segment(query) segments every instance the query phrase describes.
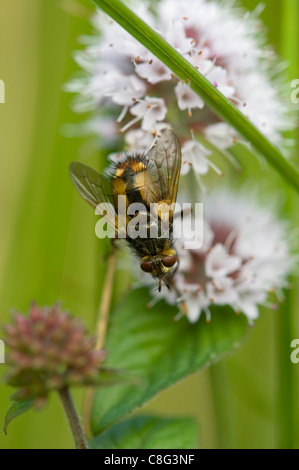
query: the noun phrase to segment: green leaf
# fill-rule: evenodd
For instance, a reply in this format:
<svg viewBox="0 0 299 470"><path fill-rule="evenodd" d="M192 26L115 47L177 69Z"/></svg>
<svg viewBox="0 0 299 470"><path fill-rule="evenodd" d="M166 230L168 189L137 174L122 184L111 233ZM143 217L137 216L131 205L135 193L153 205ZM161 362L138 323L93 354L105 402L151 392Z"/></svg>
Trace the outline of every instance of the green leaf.
<svg viewBox="0 0 299 470"><path fill-rule="evenodd" d="M13 402L9 408L6 414L5 418L4 427L3 429L5 434L7 434L7 429L10 422L33 407L34 401L31 399L27 399L25 400L18 400Z"/></svg>
<svg viewBox="0 0 299 470"><path fill-rule="evenodd" d="M120 368L130 371L142 380L142 386L121 385L110 389L99 389L95 394L91 425L95 436L106 428L155 396L158 392L190 374L228 354L238 346L246 333L248 327L246 318L235 314L230 307L212 308L212 321L208 324L203 317L195 324L191 324L184 318L177 322L172 321L177 309L162 301L150 310L147 306L150 299L147 289L142 288L129 293L124 302L116 308L111 317L106 346L108 351L107 366Z"/></svg>
<svg viewBox="0 0 299 470"><path fill-rule="evenodd" d="M123 383L130 384L141 385L139 378L132 374L124 370L109 368L102 367L97 377L92 381L91 385L102 387L108 387L119 384Z"/></svg>
<svg viewBox="0 0 299 470"><path fill-rule="evenodd" d="M94 449L195 449L198 445L198 430L195 420L188 418L164 418L148 416L135 416L126 420L116 424L97 437L89 442L89 448Z"/></svg>
<svg viewBox="0 0 299 470"><path fill-rule="evenodd" d="M190 86L197 94L201 96L207 105L212 109L226 122L230 124L263 155L274 168L299 192L299 171L291 165L281 153L223 94L198 71L180 54L156 32L148 25L137 16L126 6L119 0L93 0L98 6L166 65L179 79L190 81Z"/></svg>

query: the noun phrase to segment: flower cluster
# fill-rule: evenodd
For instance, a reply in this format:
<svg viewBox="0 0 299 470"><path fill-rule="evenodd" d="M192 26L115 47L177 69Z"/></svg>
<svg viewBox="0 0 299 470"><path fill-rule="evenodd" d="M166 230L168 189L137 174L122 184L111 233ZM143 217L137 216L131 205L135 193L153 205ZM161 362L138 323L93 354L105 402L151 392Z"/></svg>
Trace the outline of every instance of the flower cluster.
<svg viewBox="0 0 299 470"><path fill-rule="evenodd" d="M192 91L189 80L179 81L167 67L118 25L98 11L92 20L98 35L87 40L87 47L75 55L78 64L86 71L86 76L69 84L68 90L79 93L76 102L76 109L83 111L91 109L105 111L106 124L104 131L98 119L92 122L92 130L103 135L107 142L107 124L111 119L110 131L112 140L116 141L120 131L123 135L128 148L147 148L153 141L153 136L169 125L173 128L182 142L183 174L187 174L192 166L198 175L205 175L211 167L220 172L209 159L211 152L197 139L198 135L223 150L232 146L238 137L235 131L211 112L200 97ZM281 95L281 84L275 81L276 58L274 53L266 46L257 12L249 13L226 2L199 0L163 0L156 2L153 15L147 2L137 2L133 11L156 30L225 96L230 100L276 145L283 145L282 131L293 126L288 116L288 109Z"/></svg>
<svg viewBox="0 0 299 470"><path fill-rule="evenodd" d="M149 148L162 130L170 126L177 134L182 146L182 176L187 175L192 167L203 190L201 178L212 169L221 175L221 171L211 160L211 147L216 147L224 154L231 156L227 151L240 138L235 130L216 116L205 104L204 100L193 92L188 79L181 81L161 62L117 24L98 10L92 20L97 34L92 38L85 38L86 48L76 54L77 63L85 70L85 77L69 83L69 90L77 93L75 104L78 111L94 110L96 117L89 126L98 135L104 134L104 141L117 141L122 135L127 149ZM231 2L212 0L159 0L151 10L149 1L129 3L136 14L157 31L229 100L274 144L281 147L287 143L283 136L284 131L293 127L279 74L281 67L273 50L267 46L259 18L260 8L251 13L237 7ZM269 211L245 199L224 193L206 198L205 205L204 240L202 248L197 250L184 250L184 240L177 240L176 245L180 263L174 279L175 291L163 293L168 301L185 303L190 321L197 321L202 311L210 318L210 305L230 305L238 312L243 312L251 322L258 317L258 305L267 305L268 292L277 291L286 285L285 279L292 266L285 228ZM105 112L105 127L100 123Z"/></svg>
<svg viewBox="0 0 299 470"><path fill-rule="evenodd" d="M237 195L224 191L209 195L204 205L203 242L200 249L186 250L184 246L186 240L193 240L191 234L185 233L183 237L177 240L175 244L180 263L174 278L175 292L168 292L164 289L163 294L167 301L172 304L184 302L188 318L191 322L197 321L203 311L209 321L211 314L210 305L230 305L237 313L241 312L245 314L251 324L258 316L260 305L269 306L274 309L276 304L268 304L267 299L270 292L276 293L279 299L282 288L287 287L286 278L294 265L294 260L289 251L286 228L284 224L275 218L271 211L261 207L253 201L249 202L244 196Z"/></svg>
<svg viewBox="0 0 299 470"><path fill-rule="evenodd" d="M60 390L66 387L76 385L88 385L93 384L99 373L99 369L105 359L105 352L101 350L94 350L95 338L87 336L85 329L80 321L72 317L67 313L62 313L58 304L50 308L40 308L33 303L30 308L29 316L26 317L18 313L14 315L12 324L4 326L6 337L5 342L10 351L7 356L7 362L10 366L10 370L6 377L6 382L10 385L19 389L14 395L15 399L34 398L40 403L44 401L51 390Z"/></svg>

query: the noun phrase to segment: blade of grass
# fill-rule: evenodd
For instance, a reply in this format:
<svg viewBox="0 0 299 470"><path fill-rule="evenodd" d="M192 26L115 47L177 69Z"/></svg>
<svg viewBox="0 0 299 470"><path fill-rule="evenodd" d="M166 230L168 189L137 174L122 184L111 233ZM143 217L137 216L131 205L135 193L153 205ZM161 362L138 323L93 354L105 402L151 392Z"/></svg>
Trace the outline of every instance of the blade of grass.
<svg viewBox="0 0 299 470"><path fill-rule="evenodd" d="M296 448L296 428L298 400L298 395L296 392L296 381L293 366L290 360L290 342L296 337L294 329L294 325L297 312L297 290L294 285L298 285L298 280L294 279L290 280L294 288L286 292L286 299L279 316L277 325L278 333L278 394L277 398L279 426L278 426L277 447L281 449L292 449ZM299 50L297 38L299 11L299 5L297 0L284 0L282 8L281 51L282 55L287 59L290 64L290 80L299 77ZM298 199L295 200L293 193L289 192L287 201L286 210L290 215L294 217L294 223L297 219L297 215ZM298 149L299 135L298 130L289 137L297 138L297 151Z"/></svg>
<svg viewBox="0 0 299 470"><path fill-rule="evenodd" d="M7 104L1 110L5 115L1 123L8 145L3 149L3 140L1 135L1 155L3 162L2 177L7 181L4 193L1 185L1 202L8 200L14 195L14 205L1 204L2 218L2 233L7 230L5 220L11 218L12 222L1 268L3 279L0 288L1 308L0 323L13 307L26 313L30 300L34 299L41 305L49 305L59 299L72 313L83 315L85 321L91 321L98 286L95 281L94 268L97 257L96 238L93 232L94 214L81 202L77 196L71 184L68 171L69 162L77 157L79 147L84 139L65 139L60 131L62 125L75 119L69 107L71 98L62 92L62 85L69 79L75 68L71 56L72 51L77 47L77 39L80 34L89 32L87 22L70 16L57 7L57 2L31 2L21 1L14 7L8 1L4 11L1 4L1 19L8 23L4 38L6 42L0 42L12 66L5 68L9 70L7 82L13 91ZM67 448L72 441L65 432L64 419L57 399L53 397L43 417L33 413L23 416L5 439L0 435L0 448ZM11 390L1 385L0 390L0 416L4 416L4 410L8 404L8 394ZM47 423L42 433L31 432L42 419L46 419ZM5 172L7 159L15 169L15 174ZM14 41L10 40L13 29ZM1 34L5 31L1 23Z"/></svg>
<svg viewBox="0 0 299 470"><path fill-rule="evenodd" d="M218 448L223 449L235 449L236 447L235 433L230 395L230 389L227 369L225 360L210 367L209 369L214 406L215 416L217 424L217 432Z"/></svg>
<svg viewBox="0 0 299 470"><path fill-rule="evenodd" d="M92 0L97 5L114 20L165 64L176 76L182 80L188 80L192 89L203 98L206 104L210 107L223 119L230 124L261 153L274 168L299 192L299 171L285 159L281 153L250 121L203 76L184 58L168 43L156 32L136 15L126 6L119 0Z"/></svg>

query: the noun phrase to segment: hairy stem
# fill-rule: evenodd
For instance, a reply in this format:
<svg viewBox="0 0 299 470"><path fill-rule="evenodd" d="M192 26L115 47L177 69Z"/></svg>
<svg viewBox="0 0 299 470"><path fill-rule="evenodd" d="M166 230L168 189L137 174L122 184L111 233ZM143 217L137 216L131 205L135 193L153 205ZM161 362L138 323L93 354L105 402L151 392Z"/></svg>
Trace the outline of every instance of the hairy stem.
<svg viewBox="0 0 299 470"><path fill-rule="evenodd" d="M71 395L69 390L67 387L59 390L59 395L69 423L71 431L73 436L76 449L87 449L87 445L83 430Z"/></svg>

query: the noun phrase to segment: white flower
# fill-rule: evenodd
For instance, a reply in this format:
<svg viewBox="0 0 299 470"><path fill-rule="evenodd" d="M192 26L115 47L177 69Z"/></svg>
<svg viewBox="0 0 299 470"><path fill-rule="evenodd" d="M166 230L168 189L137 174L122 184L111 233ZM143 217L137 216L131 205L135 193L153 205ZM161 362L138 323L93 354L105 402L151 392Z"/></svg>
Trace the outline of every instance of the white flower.
<svg viewBox="0 0 299 470"><path fill-rule="evenodd" d="M207 296L209 300L209 303L212 303L216 305L224 305L229 304L236 305L238 298L238 294L235 288L234 281L229 277L222 277L207 283L206 288Z"/></svg>
<svg viewBox="0 0 299 470"><path fill-rule="evenodd" d="M143 129L137 128L139 129L130 130L127 132L125 138L126 142L131 149L142 148L149 148L153 142L154 138L154 137L150 132L142 130Z"/></svg>
<svg viewBox="0 0 299 470"><path fill-rule="evenodd" d="M219 148L223 150L233 146L234 142L236 141L237 135L236 131L227 124L225 123L218 123L208 126L205 131L205 134L209 141Z"/></svg>
<svg viewBox="0 0 299 470"><path fill-rule="evenodd" d="M220 173L217 167L207 158L211 153L208 149L201 144L194 139L186 141L182 147L182 163L181 174L184 175L188 173L192 167L197 175L205 175L209 171L209 167L212 167L216 172Z"/></svg>
<svg viewBox="0 0 299 470"><path fill-rule="evenodd" d="M120 135L115 120L108 117L98 116L97 118L82 123L66 124L62 126L61 131L64 136L74 138L74 137L95 135L99 136L100 146L108 148L114 147L119 145Z"/></svg>
<svg viewBox="0 0 299 470"><path fill-rule="evenodd" d="M171 45L179 52L183 55L189 54L192 48L192 42L193 38L189 36L186 32L184 21L181 19L172 21L168 21L166 27L165 31L161 28L160 32ZM158 19L161 21L161 18Z"/></svg>
<svg viewBox="0 0 299 470"><path fill-rule="evenodd" d="M201 56L196 55L194 58L194 56L188 57L191 63L216 87L228 98L234 97L235 90L229 81L228 77L228 73L226 69L221 66L217 66L216 63L218 58L217 56L212 60L202 60Z"/></svg>
<svg viewBox="0 0 299 470"><path fill-rule="evenodd" d="M219 243L214 246L210 250L206 257L205 264L205 272L207 277L214 279L223 278L239 270L241 266L242 262L241 257L232 255L228 253L227 249L221 244Z"/></svg>
<svg viewBox="0 0 299 470"><path fill-rule="evenodd" d="M174 90L177 98L178 106L181 110L185 110L187 109L192 116L191 109L193 108L197 108L202 109L204 106L204 102L190 87L190 85L188 85L184 82L180 81L177 85Z"/></svg>
<svg viewBox="0 0 299 470"><path fill-rule="evenodd" d="M89 122L86 123L86 127L90 132L94 132L94 134L100 136L101 142L100 140L100 145L106 147L115 147L119 141L120 135L118 131L117 126L114 120L104 117L99 116L98 118L94 119L89 123Z"/></svg>
<svg viewBox="0 0 299 470"><path fill-rule="evenodd" d="M158 121L163 121L167 112L167 108L163 99L159 98L152 98L146 96L144 100L140 100L132 107L130 111L138 120L142 120L141 128L144 130L150 131L150 130L154 131Z"/></svg>
<svg viewBox="0 0 299 470"><path fill-rule="evenodd" d="M278 220L269 209L261 208L251 195L249 202L244 196L222 191L207 196L204 202L204 243L200 249L188 250L184 248L184 241L188 238L188 234L175 242L175 247L180 261L178 269L173 279L175 290L179 296L176 300L167 294L166 289L162 290L162 295L166 295L166 300L172 304L185 302L188 319L192 322L197 321L203 311L210 321L210 305L230 305L237 313L241 312L246 315L250 323L258 317L260 305L268 306L267 299L270 292L277 292L288 286L286 278L296 264L289 251L287 231L284 223ZM272 304L272 308L276 309L276 304Z"/></svg>
<svg viewBox="0 0 299 470"><path fill-rule="evenodd" d="M118 75L117 79L114 84L114 89L108 93L106 92L105 96L111 96L113 102L119 105L124 106L131 106L134 100L138 99L143 97L146 89L145 84L134 75L123 76ZM111 79L111 77L108 78Z"/></svg>
<svg viewBox="0 0 299 470"><path fill-rule="evenodd" d="M125 140L130 149L134 149L138 148L149 149L153 144L155 140L156 136L160 134L163 129L169 128L169 124L162 122L157 122L153 130L149 131L144 130L140 128L136 129L130 130L125 134Z"/></svg>
<svg viewBox="0 0 299 470"><path fill-rule="evenodd" d="M184 303L186 307L188 314L188 319L191 323L195 323L199 318L198 311L198 307L200 303L200 309L206 312L207 317L209 317L209 313L208 309L210 302L206 294L200 290L198 290L198 285L188 285L188 291L184 295L180 297L179 301Z"/></svg>
<svg viewBox="0 0 299 470"><path fill-rule="evenodd" d="M93 108L96 114L106 110L114 114L128 145L135 142L132 133L128 139L124 133L141 130L155 134L158 122L164 121L176 131L188 150L188 141L193 146L192 167L196 175L205 175L211 166L209 151L193 144L189 134L192 130L196 142L196 133L200 133L222 151L232 146L240 136L229 126L222 122L206 107L203 99L194 93L187 79L183 83L159 60L118 25L102 13L97 12L93 20L97 35L93 38L83 38L87 48L76 55L77 62L87 72L83 80L77 79L68 87L70 91L78 93L80 98L76 100L76 109L82 112ZM225 96L230 100L276 145L283 146L288 142L283 138L283 131L292 128L293 124L289 117L289 103L282 98L282 86L277 77L273 78L276 61L275 54L266 46L262 26L258 18L258 10L252 13L233 6L232 2L222 2L214 0L159 0L151 10L149 1L130 3L135 13L157 31ZM156 103L147 113L146 105L156 99ZM191 166L183 166L183 172L187 173ZM188 159L183 151L183 161ZM136 117L130 121L130 114Z"/></svg>
<svg viewBox="0 0 299 470"><path fill-rule="evenodd" d="M156 84L162 81L167 81L172 79L171 71L160 61L153 56L149 55L147 60L140 64L136 64L136 71L139 76L147 80L151 84Z"/></svg>

